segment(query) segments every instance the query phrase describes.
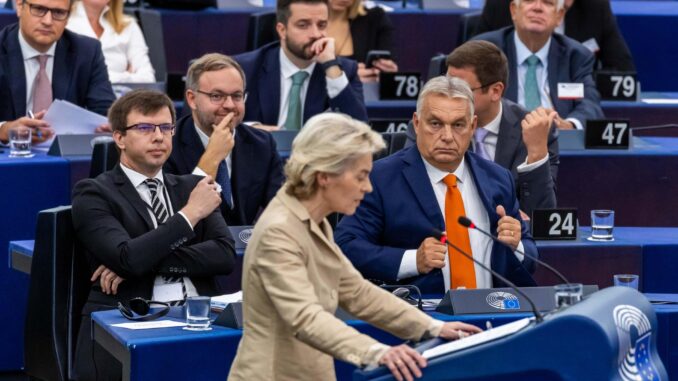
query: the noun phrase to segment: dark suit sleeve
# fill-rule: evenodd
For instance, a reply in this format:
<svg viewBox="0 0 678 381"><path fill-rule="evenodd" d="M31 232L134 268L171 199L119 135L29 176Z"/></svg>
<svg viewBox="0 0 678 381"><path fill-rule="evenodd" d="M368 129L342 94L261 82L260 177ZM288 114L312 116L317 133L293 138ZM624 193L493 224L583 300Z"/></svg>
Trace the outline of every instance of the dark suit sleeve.
<svg viewBox="0 0 678 381"><path fill-rule="evenodd" d="M96 47L91 66L91 75L89 79L88 89L86 97L86 108L91 111L95 112L102 115L106 115L110 106L115 100L115 96L113 92L111 83L109 80L107 69L102 52L100 43L96 40Z"/></svg>
<svg viewBox="0 0 678 381"><path fill-rule="evenodd" d="M281 187L285 179L284 177L282 161L278 152L275 140L269 133L269 140L271 156L268 167L268 175L265 194L265 201L264 205L267 205Z"/></svg>
<svg viewBox="0 0 678 381"><path fill-rule="evenodd" d="M138 278L153 273L165 271L169 274L181 274L187 276L206 276L230 272L233 268L234 256L233 240L229 235L222 218L219 223L220 214L214 213L202 221L205 231L201 238L206 241L197 242L195 233L184 218L178 213L169 218L166 222L157 228L135 237L131 236L121 222L122 215L131 218L129 214L137 214L136 210L124 209L105 194L115 191L94 180L87 179L78 183L73 192L72 214L74 226L77 236L89 253L98 261L123 278ZM196 225L196 231L202 228Z"/></svg>
<svg viewBox="0 0 678 381"><path fill-rule="evenodd" d="M624 39L619 30L616 19L611 10L609 1L601 1L602 13L603 41L599 42L600 44L599 58L604 69L628 71L635 71L635 67L631 53Z"/></svg>
<svg viewBox="0 0 678 381"><path fill-rule="evenodd" d="M557 206L556 191L556 183L559 160L558 131L557 127L553 125L549 133L548 142L548 150L549 158L547 162L531 171L522 173L518 171L518 179L516 180L519 200L521 209L530 217L534 209L554 208Z"/></svg>
<svg viewBox="0 0 678 381"><path fill-rule="evenodd" d="M357 64L354 60L341 59L342 68L350 83L335 97L329 99L329 103L332 110L346 114L355 119L367 122L368 118L363 96L363 89L362 84L357 74Z"/></svg>
<svg viewBox="0 0 678 381"><path fill-rule="evenodd" d="M564 118L573 118L579 120L584 127L587 119L598 119L604 117L600 103L600 95L596 87L592 76L594 60L594 56L582 46L581 49L576 50L572 53L574 56L571 62L571 73L570 80L574 83L582 83L584 86L584 98L575 102L575 106L567 116L560 115Z"/></svg>
<svg viewBox="0 0 678 381"><path fill-rule="evenodd" d="M354 215L343 217L335 232L335 241L353 264L355 268L359 270L366 279L377 279L387 282L393 283L397 281L398 273L402 259L406 249L386 246L379 244L384 231L384 216L381 190L375 187L372 193L367 194Z"/></svg>

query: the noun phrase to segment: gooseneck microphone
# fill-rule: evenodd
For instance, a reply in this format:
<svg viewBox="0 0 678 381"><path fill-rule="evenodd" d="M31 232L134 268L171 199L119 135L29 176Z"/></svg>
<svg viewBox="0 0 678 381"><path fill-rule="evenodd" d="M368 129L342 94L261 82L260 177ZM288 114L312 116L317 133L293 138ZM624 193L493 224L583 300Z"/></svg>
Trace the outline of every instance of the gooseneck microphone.
<svg viewBox="0 0 678 381"><path fill-rule="evenodd" d="M514 250L507 244L496 237L490 233L483 230L478 227L468 218L464 216L460 216L458 219L459 224L470 229L474 229L498 243L520 254L528 257L537 263L546 268L554 274L559 278L566 284L572 284L560 272L547 263L533 256L527 254L519 250Z"/></svg>
<svg viewBox="0 0 678 381"><path fill-rule="evenodd" d="M512 289L525 298L529 303L537 323L543 322L543 315L539 311L533 301L512 282L500 274L476 259L449 241L444 233L436 229L433 229L433 235L434 237L455 250L496 277L506 284Z"/></svg>

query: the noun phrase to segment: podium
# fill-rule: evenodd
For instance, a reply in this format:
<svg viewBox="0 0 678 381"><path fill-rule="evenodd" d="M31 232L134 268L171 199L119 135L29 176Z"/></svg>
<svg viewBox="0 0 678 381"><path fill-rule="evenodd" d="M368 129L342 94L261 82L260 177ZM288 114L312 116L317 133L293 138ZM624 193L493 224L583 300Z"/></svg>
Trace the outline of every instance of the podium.
<svg viewBox="0 0 678 381"><path fill-rule="evenodd" d="M574 306L546 315L542 323L536 323L533 319L517 332L429 358L428 365L423 371L422 380L538 380L542 381L549 380L669 380L666 371L657 353L656 342L658 336L656 315L649 301L641 294L629 288L611 287L600 291ZM395 380L387 368L381 367L371 371L359 370L354 372L353 380ZM479 341L474 335L459 341L456 346L467 340ZM491 336L492 330L478 335ZM453 341L440 346L452 346Z"/></svg>

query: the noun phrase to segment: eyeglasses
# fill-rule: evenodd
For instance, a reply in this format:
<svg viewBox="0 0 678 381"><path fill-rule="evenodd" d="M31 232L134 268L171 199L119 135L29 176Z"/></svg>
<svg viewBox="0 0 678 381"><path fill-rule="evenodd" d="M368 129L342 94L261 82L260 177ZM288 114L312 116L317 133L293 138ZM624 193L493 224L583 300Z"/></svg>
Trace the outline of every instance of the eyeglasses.
<svg viewBox="0 0 678 381"><path fill-rule="evenodd" d="M138 297L130 300L126 303L118 302L118 311L127 319L135 321L147 321L156 319L165 316L170 310L169 304L164 302L150 301ZM153 313L149 314L151 310L151 305L157 305L162 307L161 309Z"/></svg>
<svg viewBox="0 0 678 381"><path fill-rule="evenodd" d="M155 133L156 127L160 130L163 135L174 135L175 129L175 125L168 123L160 124L142 123L138 123L127 127L123 131L134 130L138 131L141 135L149 135Z"/></svg>
<svg viewBox="0 0 678 381"><path fill-rule="evenodd" d="M475 91L478 90L483 89L492 85L498 82L499 81L495 81L479 86L480 87L471 88L471 91Z"/></svg>
<svg viewBox="0 0 678 381"><path fill-rule="evenodd" d="M57 8L50 8L37 4L33 4L29 2L24 0L22 4L28 4L31 15L38 17L44 17L49 11L53 19L59 21L63 21L67 19L70 13L70 10Z"/></svg>
<svg viewBox="0 0 678 381"><path fill-rule="evenodd" d="M246 102L247 97L247 93L239 92L235 92L230 94L226 94L218 92L211 93L199 90L196 90L196 92L208 96L212 104L218 105L222 105L229 96L234 103L239 103Z"/></svg>

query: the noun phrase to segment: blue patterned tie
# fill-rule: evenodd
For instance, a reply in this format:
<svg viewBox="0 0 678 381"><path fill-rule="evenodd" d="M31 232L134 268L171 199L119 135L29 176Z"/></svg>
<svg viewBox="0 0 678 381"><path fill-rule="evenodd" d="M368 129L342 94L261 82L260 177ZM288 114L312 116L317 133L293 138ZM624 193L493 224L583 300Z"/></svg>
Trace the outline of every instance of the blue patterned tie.
<svg viewBox="0 0 678 381"><path fill-rule="evenodd" d="M287 130L296 131L300 130L302 124L301 105L301 88L303 83L309 74L304 71L299 71L292 76L292 86L291 86L288 98L289 103L288 108L287 118L285 122L285 127Z"/></svg>
<svg viewBox="0 0 678 381"><path fill-rule="evenodd" d="M222 160L218 167L216 178L217 183L221 186L222 201L225 202L229 209L233 209L232 200L232 194L230 178L228 167L225 161L226 160Z"/></svg>
<svg viewBox="0 0 678 381"><path fill-rule="evenodd" d="M168 210L165 205L165 204L160 201L160 191L161 184L160 180L150 178L145 180L145 183L149 189L151 197L151 205L153 213L156 218L156 221L158 226L166 222L169 216ZM171 276L163 275L162 278L165 284L181 283L183 300L173 301L169 303L172 306L179 306L183 305L187 296L187 292L183 277L179 276Z"/></svg>
<svg viewBox="0 0 678 381"><path fill-rule="evenodd" d="M476 154L487 160L491 160L485 148L484 144L484 140L487 135L490 132L484 128L476 128L474 135L474 140L475 144L474 148Z"/></svg>
<svg viewBox="0 0 678 381"><path fill-rule="evenodd" d="M540 61L538 57L533 54L526 59L527 66L527 71L525 77L524 87L525 107L529 112L539 107L541 104L539 88L537 81L536 71Z"/></svg>

